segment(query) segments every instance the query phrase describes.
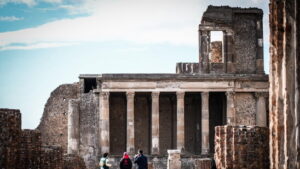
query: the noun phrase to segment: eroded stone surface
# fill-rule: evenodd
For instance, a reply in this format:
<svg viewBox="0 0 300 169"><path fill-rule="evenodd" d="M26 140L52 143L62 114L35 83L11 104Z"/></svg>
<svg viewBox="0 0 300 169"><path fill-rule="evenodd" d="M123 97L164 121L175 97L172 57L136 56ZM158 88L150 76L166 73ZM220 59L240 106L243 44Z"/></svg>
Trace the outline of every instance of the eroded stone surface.
<svg viewBox="0 0 300 169"><path fill-rule="evenodd" d="M215 143L215 155L216 165L218 169L267 169L269 166L269 159L268 134L268 128L264 127L248 126L216 126Z"/></svg>
<svg viewBox="0 0 300 169"><path fill-rule="evenodd" d="M270 7L270 77L270 98L269 102L270 112L269 116L270 122L270 145L272 145L270 150L271 164L271 169L284 169L288 168L299 169L300 165L300 110L299 89L300 79L299 77L300 73L299 64L300 66L299 55L299 13L300 5L298 0L280 0L282 1L271 0Z"/></svg>
<svg viewBox="0 0 300 169"><path fill-rule="evenodd" d="M73 84L68 84L62 85L56 88L51 94L45 106L43 115L40 123L38 127L37 127L41 132L42 143L46 145L61 145L63 148L64 152L67 152L67 141L68 135L67 128L68 104L70 99L76 99L78 95L79 91L77 82Z"/></svg>

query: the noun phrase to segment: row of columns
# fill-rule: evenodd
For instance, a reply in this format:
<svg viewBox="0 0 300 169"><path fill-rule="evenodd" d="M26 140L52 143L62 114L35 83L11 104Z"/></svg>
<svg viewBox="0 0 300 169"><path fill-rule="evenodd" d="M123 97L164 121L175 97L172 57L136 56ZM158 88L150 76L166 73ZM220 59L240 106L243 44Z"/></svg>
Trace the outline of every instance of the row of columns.
<svg viewBox="0 0 300 169"><path fill-rule="evenodd" d="M109 107L109 92L100 92L99 97L100 107L99 116L99 145L101 148L101 153L108 152L110 151ZM78 152L79 146L79 109L77 100L70 100L69 104L68 123L68 153L73 154ZM210 153L209 146L209 92L201 92L202 101L201 120L202 146L201 153L206 154ZM152 140L151 154L159 154L159 106L159 92L152 92L151 96L152 104L151 122ZM127 92L127 136L126 147L128 153L133 154L135 150L134 141L135 136L134 115L134 100L135 92ZM185 92L177 92L177 131L176 137L178 150L184 151L185 141L185 136L184 129L185 131L184 116L184 98ZM260 126L267 126L266 105L266 101L267 93L256 93L255 95L257 98L256 124ZM227 125L235 125L235 92L226 92L227 100Z"/></svg>
<svg viewBox="0 0 300 169"><path fill-rule="evenodd" d="M100 112L99 116L100 126L99 125L100 141L101 153L109 152L110 143L109 136L109 92L100 92ZM152 110L151 123L152 129L152 141L151 154L159 154L159 92L154 92L151 94L152 98ZM127 145L127 152L133 154L135 150L134 143L134 129L135 131L134 122L134 92L127 92ZM202 92L202 153L206 155L209 151L209 92ZM184 133L184 98L185 92L176 92L177 98L177 133L176 137L177 143L177 149L184 151L184 146L185 142Z"/></svg>

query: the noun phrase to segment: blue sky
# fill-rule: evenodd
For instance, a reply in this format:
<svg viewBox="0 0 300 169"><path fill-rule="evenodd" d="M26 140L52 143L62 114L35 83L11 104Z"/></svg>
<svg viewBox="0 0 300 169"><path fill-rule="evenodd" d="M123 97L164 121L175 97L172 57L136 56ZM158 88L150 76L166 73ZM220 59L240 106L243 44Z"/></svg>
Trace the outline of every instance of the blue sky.
<svg viewBox="0 0 300 169"><path fill-rule="evenodd" d="M77 82L79 74L90 73L175 73L175 62L198 62L198 36L197 27L200 22L202 14L209 5L226 5L244 7L258 7L264 9L264 41L265 71L268 72L268 40L269 36L268 23L268 0L262 0L166 0L31 0L0 0L0 108L16 108L22 111L22 128L36 128L42 115L44 106L51 92L60 84Z"/></svg>

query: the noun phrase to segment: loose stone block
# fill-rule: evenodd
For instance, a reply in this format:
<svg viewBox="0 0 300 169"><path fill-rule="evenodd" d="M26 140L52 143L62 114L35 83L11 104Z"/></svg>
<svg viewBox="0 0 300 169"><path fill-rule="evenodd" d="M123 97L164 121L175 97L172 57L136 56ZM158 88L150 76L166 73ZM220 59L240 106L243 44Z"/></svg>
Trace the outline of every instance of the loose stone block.
<svg viewBox="0 0 300 169"><path fill-rule="evenodd" d="M181 158L180 153L181 155L181 150L168 150L168 158L167 169L181 169Z"/></svg>

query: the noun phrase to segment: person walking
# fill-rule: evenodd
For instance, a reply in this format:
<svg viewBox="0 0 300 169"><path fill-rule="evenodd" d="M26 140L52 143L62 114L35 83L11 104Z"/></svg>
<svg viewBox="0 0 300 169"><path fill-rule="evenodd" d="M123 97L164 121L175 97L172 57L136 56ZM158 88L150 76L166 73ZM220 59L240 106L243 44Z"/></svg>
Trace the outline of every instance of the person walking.
<svg viewBox="0 0 300 169"><path fill-rule="evenodd" d="M132 169L132 162L130 158L129 157L128 153L126 152L124 152L123 156L120 162L120 169Z"/></svg>
<svg viewBox="0 0 300 169"><path fill-rule="evenodd" d="M147 157L143 155L143 151L141 150L139 150L137 155L135 155L134 159L134 163L138 164L137 165L137 169L148 169Z"/></svg>
<svg viewBox="0 0 300 169"><path fill-rule="evenodd" d="M104 153L101 159L100 158L99 166L100 164L100 169L109 169L110 166L111 168L111 164L109 164L108 159L108 153Z"/></svg>

